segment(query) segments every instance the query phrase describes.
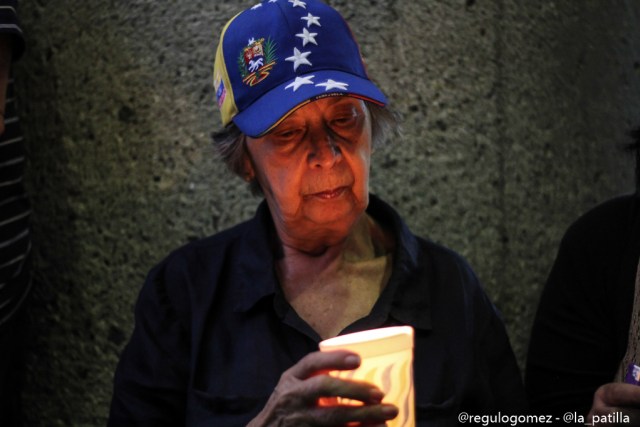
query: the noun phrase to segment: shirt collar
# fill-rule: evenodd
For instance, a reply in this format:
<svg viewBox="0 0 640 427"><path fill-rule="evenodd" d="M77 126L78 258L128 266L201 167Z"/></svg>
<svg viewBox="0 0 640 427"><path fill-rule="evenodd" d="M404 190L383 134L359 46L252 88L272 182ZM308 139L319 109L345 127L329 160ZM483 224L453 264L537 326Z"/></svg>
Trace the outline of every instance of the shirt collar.
<svg viewBox="0 0 640 427"><path fill-rule="evenodd" d="M394 209L374 195L370 195L370 199L367 213L384 228L391 231L396 238L392 274L380 300L383 306L379 308L401 323L410 325L416 328L431 329L431 314L428 287L424 286L425 278L421 271L425 267L419 265L420 253L420 243ZM251 310L263 298L274 295L279 288L275 271L275 263L277 256L278 239L267 204L264 200L259 206L255 215L248 223L236 254L239 276L236 310L243 312Z"/></svg>

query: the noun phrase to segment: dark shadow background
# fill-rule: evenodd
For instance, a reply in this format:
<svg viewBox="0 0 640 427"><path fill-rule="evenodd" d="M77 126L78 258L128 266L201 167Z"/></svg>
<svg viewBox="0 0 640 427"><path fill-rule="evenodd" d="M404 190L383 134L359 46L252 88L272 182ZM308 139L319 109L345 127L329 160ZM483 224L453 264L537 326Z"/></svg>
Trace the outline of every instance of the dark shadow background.
<svg viewBox="0 0 640 427"><path fill-rule="evenodd" d="M225 228L251 215L257 203L239 179L232 178L213 154L210 134L220 126L210 80L218 33L227 19L253 2L196 0L33 0L22 2L20 12L27 39L27 53L16 68L23 123L30 157L27 180L34 208L35 284L28 315L33 323L24 403L30 426L101 426L105 424L114 366L132 328L132 306L147 271L176 246ZM620 151L626 132L640 121L640 2L630 1L571 0L526 2L518 0L336 0L328 2L348 17L373 75L404 120L404 141L374 154L372 190L397 208L415 232L449 246L469 259L505 318L520 364L524 362L529 331L539 294L565 228L581 213L601 201L632 190L633 161Z"/></svg>

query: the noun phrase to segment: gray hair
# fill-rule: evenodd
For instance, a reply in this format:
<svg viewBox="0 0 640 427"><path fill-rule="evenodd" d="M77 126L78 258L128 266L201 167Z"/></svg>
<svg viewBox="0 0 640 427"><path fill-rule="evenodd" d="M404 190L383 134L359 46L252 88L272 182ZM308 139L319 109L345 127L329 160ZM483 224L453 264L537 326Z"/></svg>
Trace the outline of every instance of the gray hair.
<svg viewBox="0 0 640 427"><path fill-rule="evenodd" d="M216 132L213 136L215 148L218 154L229 170L241 178L246 179L247 175L245 168L245 160L248 155L246 145L246 135L234 124L232 123L220 131ZM372 144L374 149L379 148L386 145L392 136L399 136L400 132L397 116L387 108L370 102L364 102L370 117L372 136ZM255 177L248 181L252 194L257 195L262 195L262 190Z"/></svg>

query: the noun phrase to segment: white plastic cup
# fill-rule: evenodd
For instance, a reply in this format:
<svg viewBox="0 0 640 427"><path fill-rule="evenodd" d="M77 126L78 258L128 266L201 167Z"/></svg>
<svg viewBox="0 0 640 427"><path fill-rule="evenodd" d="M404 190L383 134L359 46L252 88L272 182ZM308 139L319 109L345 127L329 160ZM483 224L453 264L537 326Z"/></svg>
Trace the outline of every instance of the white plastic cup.
<svg viewBox="0 0 640 427"><path fill-rule="evenodd" d="M415 415L413 375L413 328L409 326L396 326L376 329L343 335L325 340L319 343L320 351L348 350L358 354L361 358L361 364L356 370L332 371L330 375L340 378L364 381L375 385L381 389L385 395L382 402L394 404L399 410L398 416L394 419L387 422L387 427L415 427ZM339 404L361 404L362 403L346 399L340 399Z"/></svg>

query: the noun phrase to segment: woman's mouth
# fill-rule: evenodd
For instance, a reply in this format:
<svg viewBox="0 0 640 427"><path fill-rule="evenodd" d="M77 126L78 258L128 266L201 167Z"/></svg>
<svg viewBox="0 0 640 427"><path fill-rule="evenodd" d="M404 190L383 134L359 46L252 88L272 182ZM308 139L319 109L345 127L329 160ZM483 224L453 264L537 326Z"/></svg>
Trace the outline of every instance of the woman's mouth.
<svg viewBox="0 0 640 427"><path fill-rule="evenodd" d="M341 186L343 187L338 187L334 189L313 193L309 196L326 200L330 200L336 198L340 196L345 192L347 188L346 186Z"/></svg>

